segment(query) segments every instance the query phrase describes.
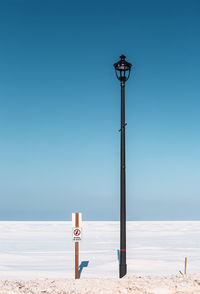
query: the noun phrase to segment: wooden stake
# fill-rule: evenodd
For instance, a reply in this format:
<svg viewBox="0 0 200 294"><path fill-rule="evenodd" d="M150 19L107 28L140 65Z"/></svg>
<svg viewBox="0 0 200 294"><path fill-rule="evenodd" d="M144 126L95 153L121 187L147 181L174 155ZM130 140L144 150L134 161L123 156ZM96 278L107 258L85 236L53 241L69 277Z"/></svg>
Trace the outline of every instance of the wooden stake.
<svg viewBox="0 0 200 294"><path fill-rule="evenodd" d="M79 266L79 242L75 242L75 279L79 279L79 274L78 270ZM79 213L75 213L75 227L79 227Z"/></svg>
<svg viewBox="0 0 200 294"><path fill-rule="evenodd" d="M187 272L187 257L185 257L185 276Z"/></svg>

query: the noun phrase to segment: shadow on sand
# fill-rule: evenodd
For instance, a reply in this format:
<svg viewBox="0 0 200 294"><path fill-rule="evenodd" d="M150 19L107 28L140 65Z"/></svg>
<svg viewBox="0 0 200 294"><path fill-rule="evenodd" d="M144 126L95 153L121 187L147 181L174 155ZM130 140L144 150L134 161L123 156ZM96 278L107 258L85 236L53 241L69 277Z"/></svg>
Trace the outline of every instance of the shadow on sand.
<svg viewBox="0 0 200 294"><path fill-rule="evenodd" d="M81 277L81 273L82 273L84 267L88 267L89 261L82 261L80 265L79 266L79 273L78 271L79 275L79 279Z"/></svg>

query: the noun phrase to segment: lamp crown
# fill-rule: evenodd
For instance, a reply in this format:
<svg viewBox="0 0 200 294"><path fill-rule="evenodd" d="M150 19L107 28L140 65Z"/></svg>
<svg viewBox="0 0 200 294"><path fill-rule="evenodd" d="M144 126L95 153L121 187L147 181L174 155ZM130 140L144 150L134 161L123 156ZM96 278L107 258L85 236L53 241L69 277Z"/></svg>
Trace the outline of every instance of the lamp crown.
<svg viewBox="0 0 200 294"><path fill-rule="evenodd" d="M122 61L123 59L123 62L126 58L126 56L122 54L120 57Z"/></svg>

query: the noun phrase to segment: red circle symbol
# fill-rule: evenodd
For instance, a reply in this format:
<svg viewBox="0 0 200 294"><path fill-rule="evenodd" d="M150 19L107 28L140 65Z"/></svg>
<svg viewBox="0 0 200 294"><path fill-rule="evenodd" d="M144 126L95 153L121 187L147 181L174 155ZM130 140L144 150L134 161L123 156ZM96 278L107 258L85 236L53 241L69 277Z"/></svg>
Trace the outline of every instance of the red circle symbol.
<svg viewBox="0 0 200 294"><path fill-rule="evenodd" d="M74 236L80 236L81 232L80 229L75 229L73 232Z"/></svg>

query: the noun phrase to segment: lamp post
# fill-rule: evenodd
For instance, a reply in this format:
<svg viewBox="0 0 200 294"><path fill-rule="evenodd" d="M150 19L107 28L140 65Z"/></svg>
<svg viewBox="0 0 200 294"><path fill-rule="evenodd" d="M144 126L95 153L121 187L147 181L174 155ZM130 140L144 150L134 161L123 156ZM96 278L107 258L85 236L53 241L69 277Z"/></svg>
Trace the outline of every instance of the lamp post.
<svg viewBox="0 0 200 294"><path fill-rule="evenodd" d="M125 118L125 82L129 79L132 64L128 63L125 59L127 58L123 55L120 56L120 61L114 64L116 75L118 79L121 83L121 130L120 128L121 134L121 152L120 175L120 258L119 273L119 277L121 278L126 275L127 271L126 256L126 189L125 166L125 125L126 127Z"/></svg>

